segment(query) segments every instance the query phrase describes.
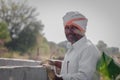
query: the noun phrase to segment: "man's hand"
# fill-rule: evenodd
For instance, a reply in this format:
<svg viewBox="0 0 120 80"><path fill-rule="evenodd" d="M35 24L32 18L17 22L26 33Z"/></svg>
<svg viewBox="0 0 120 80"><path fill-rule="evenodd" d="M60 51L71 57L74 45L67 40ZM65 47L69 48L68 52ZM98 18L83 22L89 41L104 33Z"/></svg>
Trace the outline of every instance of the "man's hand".
<svg viewBox="0 0 120 80"><path fill-rule="evenodd" d="M48 64L54 66L55 66L55 60L48 60Z"/></svg>

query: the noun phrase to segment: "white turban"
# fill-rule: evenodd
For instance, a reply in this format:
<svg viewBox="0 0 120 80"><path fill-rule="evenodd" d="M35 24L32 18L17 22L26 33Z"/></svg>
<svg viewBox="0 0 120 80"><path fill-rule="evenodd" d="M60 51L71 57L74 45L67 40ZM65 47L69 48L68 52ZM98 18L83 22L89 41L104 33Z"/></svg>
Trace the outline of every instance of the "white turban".
<svg viewBox="0 0 120 80"><path fill-rule="evenodd" d="M64 26L72 24L77 25L77 28L78 26L80 30L86 31L86 28L88 20L85 16L80 13L76 11L70 11L72 12L67 12L65 16L63 18Z"/></svg>

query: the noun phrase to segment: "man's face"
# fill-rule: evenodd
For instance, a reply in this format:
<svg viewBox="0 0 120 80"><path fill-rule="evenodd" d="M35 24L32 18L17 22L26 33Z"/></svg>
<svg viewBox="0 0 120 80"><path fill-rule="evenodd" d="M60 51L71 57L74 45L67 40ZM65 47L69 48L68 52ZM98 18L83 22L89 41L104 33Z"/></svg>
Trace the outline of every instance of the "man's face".
<svg viewBox="0 0 120 80"><path fill-rule="evenodd" d="M65 26L65 33L67 40L73 44L74 43L83 37L83 33L82 35L81 32L77 27L73 25L68 25L70 26Z"/></svg>

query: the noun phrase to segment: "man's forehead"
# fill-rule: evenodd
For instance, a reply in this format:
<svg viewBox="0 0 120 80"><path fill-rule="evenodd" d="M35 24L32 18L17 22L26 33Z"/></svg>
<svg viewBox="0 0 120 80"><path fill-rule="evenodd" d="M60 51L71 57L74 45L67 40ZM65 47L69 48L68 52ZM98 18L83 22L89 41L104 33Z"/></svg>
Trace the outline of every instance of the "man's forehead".
<svg viewBox="0 0 120 80"><path fill-rule="evenodd" d="M79 29L77 26L73 25L66 25L65 28L74 28Z"/></svg>

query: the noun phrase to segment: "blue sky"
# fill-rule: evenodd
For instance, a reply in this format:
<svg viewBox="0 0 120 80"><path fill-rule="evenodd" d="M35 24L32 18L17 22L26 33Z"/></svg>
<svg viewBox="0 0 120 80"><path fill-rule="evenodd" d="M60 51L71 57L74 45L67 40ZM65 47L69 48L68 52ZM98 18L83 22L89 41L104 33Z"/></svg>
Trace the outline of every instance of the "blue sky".
<svg viewBox="0 0 120 80"><path fill-rule="evenodd" d="M30 6L36 7L37 8L37 12L41 14L38 17L38 19L40 19L44 25L45 26L43 32L45 33L45 37L49 40L47 41L53 41L57 43L61 42L62 41L66 40L66 38L64 34L64 30L62 18L65 14L66 12L71 11L78 11L84 15L88 18L88 22L86 36L96 45L99 40L103 40L109 47L119 47L120 49L120 35L119 37L120 31L120 10L120 0L28 0Z"/></svg>

